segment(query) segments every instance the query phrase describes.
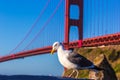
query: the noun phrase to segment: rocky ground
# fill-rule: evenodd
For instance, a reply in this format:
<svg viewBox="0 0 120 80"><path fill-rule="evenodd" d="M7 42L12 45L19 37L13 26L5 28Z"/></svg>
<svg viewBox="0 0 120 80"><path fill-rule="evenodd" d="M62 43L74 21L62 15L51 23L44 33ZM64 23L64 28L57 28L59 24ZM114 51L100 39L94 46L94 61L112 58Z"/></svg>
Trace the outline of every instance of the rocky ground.
<svg viewBox="0 0 120 80"><path fill-rule="evenodd" d="M77 48L74 50L80 54L86 57L87 59L91 60L92 62L99 62L100 60L99 60L100 58L99 57L100 57L101 54L104 54L107 59L107 60L112 68L112 67L118 79L118 80L120 80L120 45L102 46L101 47L84 47L84 48ZM89 70L81 70L79 71L79 75L78 78L88 78L88 75L89 75ZM72 70L68 70L65 72L64 76L66 76L70 74ZM95 60L96 57L98 57L99 58L98 60L97 59ZM74 72L73 77L76 75ZM107 69L107 67L105 67Z"/></svg>

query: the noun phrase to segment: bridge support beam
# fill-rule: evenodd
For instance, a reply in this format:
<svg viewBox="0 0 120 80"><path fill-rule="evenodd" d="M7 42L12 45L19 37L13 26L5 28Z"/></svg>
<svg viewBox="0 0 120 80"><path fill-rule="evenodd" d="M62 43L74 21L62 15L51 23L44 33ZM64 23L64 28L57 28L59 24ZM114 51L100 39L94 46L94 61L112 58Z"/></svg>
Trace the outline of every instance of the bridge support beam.
<svg viewBox="0 0 120 80"><path fill-rule="evenodd" d="M65 48L68 49L69 49L69 41L70 27L73 26L77 26L78 30L78 37L80 38L77 38L81 41L79 42L82 42L83 36L83 0L66 0L66 1L65 5L66 3L65 10L65 31L64 40ZM77 5L78 6L80 15L79 14L79 19L75 20L77 19L70 19L70 6L72 5ZM78 45L81 46L83 45Z"/></svg>

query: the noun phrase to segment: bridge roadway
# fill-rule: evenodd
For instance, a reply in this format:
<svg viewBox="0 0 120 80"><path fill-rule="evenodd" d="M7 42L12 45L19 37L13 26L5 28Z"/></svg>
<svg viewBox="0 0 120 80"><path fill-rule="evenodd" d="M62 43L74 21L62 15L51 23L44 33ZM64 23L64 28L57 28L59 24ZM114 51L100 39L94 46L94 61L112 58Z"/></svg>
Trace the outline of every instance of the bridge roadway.
<svg viewBox="0 0 120 80"><path fill-rule="evenodd" d="M116 33L114 34L110 34L102 36L95 37L91 38L85 39L82 41L80 40L72 42L69 43L69 48L74 48L81 47L82 44L82 47L92 47L106 45L104 46L109 45L116 45L120 44L120 33ZM35 49L21 52L19 52L15 54L8 55L6 56L0 57L0 62L3 62L15 59L22 58L26 57L31 56L37 55L50 53L50 52L52 48L52 46L45 46L47 47L39 48ZM65 44L64 45L65 47Z"/></svg>

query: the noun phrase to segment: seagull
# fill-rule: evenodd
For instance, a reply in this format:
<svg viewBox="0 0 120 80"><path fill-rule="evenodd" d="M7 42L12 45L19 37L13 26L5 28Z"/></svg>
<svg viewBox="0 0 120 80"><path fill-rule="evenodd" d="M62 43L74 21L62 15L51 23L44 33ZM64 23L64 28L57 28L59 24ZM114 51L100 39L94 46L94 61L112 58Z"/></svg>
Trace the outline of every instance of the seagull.
<svg viewBox="0 0 120 80"><path fill-rule="evenodd" d="M77 74L76 74L75 78L77 78L79 73L78 70L89 69L93 69L95 71L99 71L103 69L99 68L96 66L89 60L83 56L73 51L69 50L65 50L62 44L63 43L57 42L55 42L52 47L51 54L52 54L56 51L57 51L58 59L61 64L62 65L66 68L69 69L73 69L73 71L69 76L70 78L75 71L76 71Z"/></svg>

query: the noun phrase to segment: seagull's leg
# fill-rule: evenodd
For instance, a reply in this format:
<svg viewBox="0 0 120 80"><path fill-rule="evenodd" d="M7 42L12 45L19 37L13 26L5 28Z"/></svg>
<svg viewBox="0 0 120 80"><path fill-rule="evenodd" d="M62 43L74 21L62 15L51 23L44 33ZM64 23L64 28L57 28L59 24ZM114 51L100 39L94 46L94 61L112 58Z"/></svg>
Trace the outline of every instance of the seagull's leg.
<svg viewBox="0 0 120 80"><path fill-rule="evenodd" d="M63 71L62 76L63 77L64 77L65 71Z"/></svg>
<svg viewBox="0 0 120 80"><path fill-rule="evenodd" d="M68 77L71 77L72 75L75 71L74 69L72 72Z"/></svg>
<svg viewBox="0 0 120 80"><path fill-rule="evenodd" d="M79 71L78 70L74 70L76 71L76 75L75 78L78 78Z"/></svg>
<svg viewBox="0 0 120 80"><path fill-rule="evenodd" d="M67 71L67 68L64 67L64 70L62 76L63 77L67 77L65 76L64 76L66 71Z"/></svg>

